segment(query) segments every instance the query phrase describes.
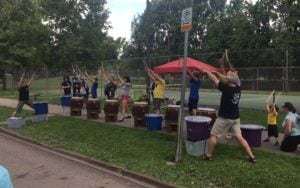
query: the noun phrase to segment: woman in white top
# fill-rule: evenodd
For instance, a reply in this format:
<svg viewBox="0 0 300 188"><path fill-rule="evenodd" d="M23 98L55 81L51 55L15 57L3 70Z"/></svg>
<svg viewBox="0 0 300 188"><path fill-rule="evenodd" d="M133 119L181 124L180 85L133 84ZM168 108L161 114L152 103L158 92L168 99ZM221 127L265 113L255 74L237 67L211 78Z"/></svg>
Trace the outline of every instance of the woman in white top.
<svg viewBox="0 0 300 188"><path fill-rule="evenodd" d="M284 129L284 138L281 145L281 151L288 152L292 152L296 151L297 148L300 143L300 128L298 116L296 112L296 108L294 107L292 103L288 102L284 102L286 103L282 106L283 109L287 114L284 120L282 125Z"/></svg>
<svg viewBox="0 0 300 188"><path fill-rule="evenodd" d="M128 76L124 76L122 79L118 74L119 79L121 83L120 85L119 83L119 85L121 89L121 107L122 105L121 118L120 117L119 121L124 121L124 118L131 118L131 116L127 115L128 116L124 116L124 115L126 111L128 102L130 97L130 93L131 87L130 78Z"/></svg>

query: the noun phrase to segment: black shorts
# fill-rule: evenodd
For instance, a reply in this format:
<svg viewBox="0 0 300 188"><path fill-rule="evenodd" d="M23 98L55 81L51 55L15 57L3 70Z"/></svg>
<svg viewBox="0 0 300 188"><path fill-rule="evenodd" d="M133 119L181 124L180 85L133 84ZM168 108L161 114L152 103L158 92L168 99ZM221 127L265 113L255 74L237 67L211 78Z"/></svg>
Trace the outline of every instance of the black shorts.
<svg viewBox="0 0 300 188"><path fill-rule="evenodd" d="M282 143L280 149L282 150L280 151L288 152L292 152L296 151L297 147L300 143L300 135L298 136L289 136L284 139Z"/></svg>
<svg viewBox="0 0 300 188"><path fill-rule="evenodd" d="M197 109L198 107L198 100L200 99L195 99L189 98L189 102L188 105L190 113L193 109Z"/></svg>
<svg viewBox="0 0 300 188"><path fill-rule="evenodd" d="M153 104L154 108L155 111L160 110L162 102L163 102L163 99L158 98L154 98L153 100Z"/></svg>
<svg viewBox="0 0 300 188"><path fill-rule="evenodd" d="M278 126L276 125L268 125L268 136L271 137L273 136L277 138L278 136Z"/></svg>

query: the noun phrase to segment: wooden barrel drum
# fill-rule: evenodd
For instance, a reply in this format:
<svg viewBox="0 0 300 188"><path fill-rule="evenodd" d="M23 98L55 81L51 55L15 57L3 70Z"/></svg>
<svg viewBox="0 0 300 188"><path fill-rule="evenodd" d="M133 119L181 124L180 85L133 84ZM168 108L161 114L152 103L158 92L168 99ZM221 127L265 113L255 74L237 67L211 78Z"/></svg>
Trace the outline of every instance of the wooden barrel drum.
<svg viewBox="0 0 300 188"><path fill-rule="evenodd" d="M106 100L104 105L105 119L106 122L115 122L117 121L118 111L119 105L117 100Z"/></svg>
<svg viewBox="0 0 300 188"><path fill-rule="evenodd" d="M73 116L80 116L82 115L82 111L83 103L84 101L82 97L73 97L71 98L71 102L70 115Z"/></svg>
<svg viewBox="0 0 300 188"><path fill-rule="evenodd" d="M198 108L197 111L197 115L209 117L211 118L211 123L210 121L209 128L211 129L213 125L216 120L217 116L217 112L216 109L210 108Z"/></svg>
<svg viewBox="0 0 300 188"><path fill-rule="evenodd" d="M178 119L179 115L180 107L179 105L168 105L166 110L165 113L165 124L168 132L177 131Z"/></svg>
<svg viewBox="0 0 300 188"><path fill-rule="evenodd" d="M147 103L145 102L135 102L132 106L132 113L134 120L134 127L141 126L146 127L145 114L147 114L149 111L149 107Z"/></svg>
<svg viewBox="0 0 300 188"><path fill-rule="evenodd" d="M87 102L87 119L98 119L99 117L100 103L99 99L89 99Z"/></svg>

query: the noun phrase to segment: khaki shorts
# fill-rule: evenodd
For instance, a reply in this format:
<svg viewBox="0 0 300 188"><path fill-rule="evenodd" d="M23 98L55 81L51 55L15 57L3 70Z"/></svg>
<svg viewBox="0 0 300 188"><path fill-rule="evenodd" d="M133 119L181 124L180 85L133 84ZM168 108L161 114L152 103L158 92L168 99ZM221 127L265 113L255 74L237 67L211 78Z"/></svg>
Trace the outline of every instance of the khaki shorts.
<svg viewBox="0 0 300 188"><path fill-rule="evenodd" d="M220 137L226 134L230 131L230 133L234 136L241 136L240 122L240 118L236 119L227 119L220 117L218 117L215 122L211 131L211 134L216 136L219 137Z"/></svg>

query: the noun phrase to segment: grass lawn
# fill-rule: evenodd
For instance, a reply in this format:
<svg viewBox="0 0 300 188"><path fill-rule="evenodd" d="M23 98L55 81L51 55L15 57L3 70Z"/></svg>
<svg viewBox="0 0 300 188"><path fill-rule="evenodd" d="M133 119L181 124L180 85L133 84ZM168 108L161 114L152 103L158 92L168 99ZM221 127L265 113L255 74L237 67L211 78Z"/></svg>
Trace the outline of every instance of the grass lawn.
<svg viewBox="0 0 300 188"><path fill-rule="evenodd" d="M49 118L49 122L39 123L34 123L28 122L24 128L18 131L18 133L46 143L54 147L67 149L97 159L121 166L127 169L149 175L161 180L188 187L192 187L196 188L201 187L300 187L299 168L300 158L277 155L259 151L255 151L258 163L253 165L245 161L246 157L245 152L236 146L222 145L218 145L215 152L214 160L210 162L201 160L195 157L187 155L184 150L182 161L178 166L169 166L165 163L174 157L175 153L176 140L176 136L158 132L152 132L136 129L120 127L105 123L99 123L67 117L55 116ZM0 107L1 120L8 109Z"/></svg>

